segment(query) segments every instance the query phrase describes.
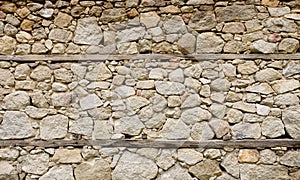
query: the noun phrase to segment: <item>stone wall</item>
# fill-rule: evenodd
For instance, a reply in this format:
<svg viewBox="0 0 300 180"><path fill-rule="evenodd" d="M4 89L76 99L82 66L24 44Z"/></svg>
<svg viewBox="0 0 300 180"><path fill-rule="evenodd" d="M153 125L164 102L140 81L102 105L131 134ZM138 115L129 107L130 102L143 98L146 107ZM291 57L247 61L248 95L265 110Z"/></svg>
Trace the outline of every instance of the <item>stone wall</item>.
<svg viewBox="0 0 300 180"><path fill-rule="evenodd" d="M52 1L40 2L18 1L14 3L6 1L0 1L0 55L26 55L27 60L34 54L48 54L53 57L58 54L108 54L106 55L151 53L170 54L170 59L149 58L108 60L62 61L55 62L47 61L26 62L16 61L0 61L0 141L22 140L26 141L43 140L47 142L53 140L71 140L142 139L143 133L151 140L185 140L208 141L219 140L226 141L251 139L256 140L276 140L280 139L296 141L300 139L300 107L299 103L300 89L300 64L298 60L282 59L237 59L216 60L181 58L175 54L234 53L284 53L290 53L296 56L299 51L299 1L253 0L242 1L180 0L163 1L157 0L142 0L80 1ZM275 179L298 180L300 175L300 156L299 147L245 148L240 149L227 147L215 149L205 148L205 144L200 148L136 148L91 146L50 148L38 146L0 147L0 179L39 179L43 180L60 179L68 180L127 179L208 179L226 180Z"/></svg>

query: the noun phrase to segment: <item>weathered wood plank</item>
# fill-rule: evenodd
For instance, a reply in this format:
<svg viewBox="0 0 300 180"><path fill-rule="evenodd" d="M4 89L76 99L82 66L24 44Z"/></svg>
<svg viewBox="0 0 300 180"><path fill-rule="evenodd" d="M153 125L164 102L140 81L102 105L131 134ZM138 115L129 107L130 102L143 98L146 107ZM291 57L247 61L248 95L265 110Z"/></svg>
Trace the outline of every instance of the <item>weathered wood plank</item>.
<svg viewBox="0 0 300 180"><path fill-rule="evenodd" d="M74 62L81 61L103 61L110 60L108 61L116 60L114 61L123 60L135 60L146 59L163 60L167 60L175 58L184 59L188 59L196 61L211 60L217 60L221 59L225 60L236 59L247 59L252 60L250 59L281 60L300 60L300 53L295 54L191 54L187 55L165 54L148 54L126 55L100 54L94 55L96 54L88 55L18 55L14 56L10 55L6 56L7 55L0 55L0 61L21 61L25 62L46 61L51 61L55 62L70 61Z"/></svg>
<svg viewBox="0 0 300 180"><path fill-rule="evenodd" d="M300 148L300 140L282 139L253 140L232 140L228 141L218 140L196 141L176 140L141 140L143 139L133 140L126 139L122 140L51 140L47 141L39 140L0 140L0 147L19 146L24 146L47 147L56 147L73 146L77 147L88 146L114 147L140 148L222 148L226 147L239 148L262 148L281 147L285 147Z"/></svg>

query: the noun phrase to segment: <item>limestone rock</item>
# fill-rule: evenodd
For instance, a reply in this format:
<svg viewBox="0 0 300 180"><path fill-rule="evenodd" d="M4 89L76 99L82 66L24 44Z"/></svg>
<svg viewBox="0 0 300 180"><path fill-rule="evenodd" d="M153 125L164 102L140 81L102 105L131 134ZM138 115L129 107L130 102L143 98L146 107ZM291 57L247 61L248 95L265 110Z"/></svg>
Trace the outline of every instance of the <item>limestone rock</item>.
<svg viewBox="0 0 300 180"><path fill-rule="evenodd" d="M30 104L30 99L27 93L23 91L16 91L4 97L3 102L4 100L4 107L8 110L18 110L23 109Z"/></svg>
<svg viewBox="0 0 300 180"><path fill-rule="evenodd" d="M289 151L287 152L281 157L279 162L284 165L294 167L300 167L300 152L298 151Z"/></svg>
<svg viewBox="0 0 300 180"><path fill-rule="evenodd" d="M43 54L47 52L48 50L44 44L40 42L35 42L32 46L31 53L36 54Z"/></svg>
<svg viewBox="0 0 300 180"><path fill-rule="evenodd" d="M27 106L25 110L26 114L30 117L36 119L40 119L46 116L47 115L49 110L45 108L37 108L33 106Z"/></svg>
<svg viewBox="0 0 300 180"><path fill-rule="evenodd" d="M216 35L215 33L211 32L206 32L198 35L197 39L196 48L196 53L217 53L221 52L225 43L222 39L222 38Z"/></svg>
<svg viewBox="0 0 300 180"><path fill-rule="evenodd" d="M193 165L203 160L203 154L193 149L183 148L177 150L178 152L178 160L184 162L189 165Z"/></svg>
<svg viewBox="0 0 300 180"><path fill-rule="evenodd" d="M53 155L52 160L61 163L80 163L82 159L81 154L81 150L79 149L57 149L55 152L54 157Z"/></svg>
<svg viewBox="0 0 300 180"><path fill-rule="evenodd" d="M184 34L186 31L186 27L184 22L181 17L182 16L174 15L173 16L167 17L168 18L164 21L163 25L163 29L166 34Z"/></svg>
<svg viewBox="0 0 300 180"><path fill-rule="evenodd" d="M291 80L279 80L275 81L272 83L272 87L276 93L280 93L279 94L291 91L300 87L300 85L299 81L294 79L289 79Z"/></svg>
<svg viewBox="0 0 300 180"><path fill-rule="evenodd" d="M62 68L54 70L54 75L55 81L59 82L68 83L72 82L72 75L71 71L68 70L64 68Z"/></svg>
<svg viewBox="0 0 300 180"><path fill-rule="evenodd" d="M145 80L143 81L138 81L136 85L137 88L140 89L153 89L154 87L154 81L152 80Z"/></svg>
<svg viewBox="0 0 300 180"><path fill-rule="evenodd" d="M238 161L242 163L254 163L258 161L259 159L259 154L257 150L253 149L241 149L239 152L238 157Z"/></svg>
<svg viewBox="0 0 300 180"><path fill-rule="evenodd" d="M40 127L40 137L45 140L54 139L64 138L66 136L68 127L68 117L58 114L57 115L49 116L46 117L41 120Z"/></svg>
<svg viewBox="0 0 300 180"><path fill-rule="evenodd" d="M158 168L154 162L153 161L141 156L137 154L126 151L127 152L124 152L115 168L112 173L112 179L118 179L122 180L133 179L140 179L142 180L151 179L155 178L158 172Z"/></svg>
<svg viewBox="0 0 300 180"><path fill-rule="evenodd" d="M238 102L237 102L233 104L233 108L246 112L255 113L256 111L256 106L253 104L247 103L240 101Z"/></svg>
<svg viewBox="0 0 300 180"><path fill-rule="evenodd" d="M122 98L126 98L130 96L135 95L135 91L133 87L125 86L119 86L121 87L117 87L115 90L116 93Z"/></svg>
<svg viewBox="0 0 300 180"><path fill-rule="evenodd" d="M226 79L219 78L214 80L213 80L210 85L211 89L211 90L218 91L228 91L231 85L231 83Z"/></svg>
<svg viewBox="0 0 300 180"><path fill-rule="evenodd" d="M297 30L297 26L294 22L294 21L286 19L287 18L270 18L265 21L265 25L266 29L270 30L270 31L278 33L279 32L296 32Z"/></svg>
<svg viewBox="0 0 300 180"><path fill-rule="evenodd" d="M86 77L84 77L88 80L93 81L102 81L108 79L112 77L112 73L111 72L104 63L100 63L96 65L93 69L93 70L87 72Z"/></svg>
<svg viewBox="0 0 300 180"><path fill-rule="evenodd" d="M257 139L261 137L261 128L259 124L260 123L247 123L241 122L233 126L232 127L232 133L234 137L234 138L239 139L245 139L249 138L253 139Z"/></svg>
<svg viewBox="0 0 300 180"><path fill-rule="evenodd" d="M214 1L212 0L188 0L186 4L191 5L199 5L210 4L214 4Z"/></svg>
<svg viewBox="0 0 300 180"><path fill-rule="evenodd" d="M74 180L73 173L73 169L71 165L60 165L52 167L49 171L39 178L41 180L49 180L53 179L60 180Z"/></svg>
<svg viewBox="0 0 300 180"><path fill-rule="evenodd" d="M272 68L268 68L264 69L260 71L258 71L255 75L255 79L260 82L270 82L276 80L283 78L282 77L281 73L280 73Z"/></svg>
<svg viewBox="0 0 300 180"><path fill-rule="evenodd" d="M262 134L267 137L271 138L275 138L285 134L284 127L283 123L282 122L279 118L273 117L268 117L263 121L262 126Z"/></svg>
<svg viewBox="0 0 300 180"><path fill-rule="evenodd" d="M128 109L135 111L149 104L150 102L145 98L138 96L132 96L126 99L127 110Z"/></svg>
<svg viewBox="0 0 300 180"><path fill-rule="evenodd" d="M299 41L295 39L291 38L287 38L283 39L280 43L278 47L278 50L281 51L288 53L293 53L297 52L297 51L299 48Z"/></svg>
<svg viewBox="0 0 300 180"><path fill-rule="evenodd" d="M230 23L226 23L223 28L222 31L222 32L227 33L234 33L232 34L243 33L245 30L245 25L244 27L243 23L239 22L228 22Z"/></svg>
<svg viewBox="0 0 300 180"><path fill-rule="evenodd" d="M178 41L178 47L181 53L186 54L191 54L195 52L195 49L196 39L194 35L187 33L188 34L184 34Z"/></svg>
<svg viewBox="0 0 300 180"><path fill-rule="evenodd" d="M15 39L11 37L4 35L6 36L1 37L0 40L0 54L4 55L8 55L12 54L12 53L14 50L16 46L16 42L17 43Z"/></svg>
<svg viewBox="0 0 300 180"><path fill-rule="evenodd" d="M75 32L74 41L74 43L80 44L93 45L99 45L103 37L102 31L97 22L96 17L86 17L88 18L79 19L78 22Z"/></svg>
<svg viewBox="0 0 300 180"><path fill-rule="evenodd" d="M45 97L41 91L36 91L38 92L35 92L30 95L32 104L37 107L42 108L48 108L49 106L47 99Z"/></svg>
<svg viewBox="0 0 300 180"><path fill-rule="evenodd" d="M119 120L115 122L115 132L117 133L121 133L130 135L134 136L139 135L141 131L144 127L144 125L137 116L134 116L130 117L123 117Z"/></svg>
<svg viewBox="0 0 300 180"><path fill-rule="evenodd" d="M271 86L267 83L261 83L261 84L249 86L245 89L247 90L245 91L250 92L264 94L269 94L274 93L274 92Z"/></svg>
<svg viewBox="0 0 300 180"><path fill-rule="evenodd" d="M183 84L176 82L170 82L160 81L156 81L155 83L155 87L158 93L159 93L163 95L180 95L184 93L185 87Z"/></svg>
<svg viewBox="0 0 300 180"><path fill-rule="evenodd" d="M54 93L51 95L51 99L52 105L56 107L60 107L69 106L72 100L72 94L68 92L64 92L66 93Z"/></svg>
<svg viewBox="0 0 300 180"><path fill-rule="evenodd" d="M104 179L111 179L111 170L110 165L106 160L100 159L96 159L92 161L85 162L77 166L74 171L75 177L76 179L81 180L85 180Z"/></svg>
<svg viewBox="0 0 300 180"><path fill-rule="evenodd" d="M52 72L50 68L49 67L40 65L41 66L38 66L34 69L30 75L31 78L38 81L43 81L47 79L50 79L52 74Z"/></svg>
<svg viewBox="0 0 300 180"><path fill-rule="evenodd" d="M7 69L1 69L0 72L0 85L5 86L7 85L10 86L14 85L14 75Z"/></svg>
<svg viewBox="0 0 300 180"><path fill-rule="evenodd" d="M227 134L229 131L230 130L229 125L227 122L219 119L213 119L209 121L209 124L210 126L213 130L216 136L216 138L220 138Z"/></svg>
<svg viewBox="0 0 300 180"><path fill-rule="evenodd" d="M166 75L167 77L167 73L166 70L159 68L154 68L153 70L152 68L149 74L149 79L162 80Z"/></svg>
<svg viewBox="0 0 300 180"><path fill-rule="evenodd" d="M200 106L201 102L200 96L197 94L190 94L192 95L188 95L188 96L183 102L181 106L181 108L191 108L195 107ZM181 103L181 100L178 102Z"/></svg>
<svg viewBox="0 0 300 180"><path fill-rule="evenodd" d="M160 112L164 110L167 106L167 100L162 96L157 94L150 99L150 100L152 104L153 111L158 112Z"/></svg>
<svg viewBox="0 0 300 180"><path fill-rule="evenodd" d="M72 17L69 15L65 13L59 12L57 16L55 17L54 22L55 25L61 28L66 27L71 23Z"/></svg>
<svg viewBox="0 0 300 180"><path fill-rule="evenodd" d="M188 109L183 111L181 116L180 118L184 123L189 124L196 124L194 123L198 122L211 119L212 116L210 112L199 107L195 107L195 108Z"/></svg>
<svg viewBox="0 0 300 180"><path fill-rule="evenodd" d="M182 120L168 119L167 119L166 123L165 123L161 132L164 138L172 140L184 139L188 139L188 138L190 134L190 129Z"/></svg>
<svg viewBox="0 0 300 180"><path fill-rule="evenodd" d="M169 168L175 164L176 160L172 157L175 152L173 151L175 150L163 149L160 154L156 159L156 163L160 168L164 170L168 170Z"/></svg>
<svg viewBox="0 0 300 180"><path fill-rule="evenodd" d="M279 2L279 0L262 0L261 3L263 5L271 7L275 7L278 6Z"/></svg>
<svg viewBox="0 0 300 180"><path fill-rule="evenodd" d="M239 20L249 20L253 18L256 14L256 11L254 5L232 5L234 6L218 7L215 9L217 19L219 22L223 22Z"/></svg>
<svg viewBox="0 0 300 180"><path fill-rule="evenodd" d="M46 9L42 9L39 11L39 15L45 18L51 18L54 12L54 9L50 8L44 8Z"/></svg>
<svg viewBox="0 0 300 180"><path fill-rule="evenodd" d="M31 80L27 80L29 81L16 81L15 84L15 89L18 90L34 90L36 86L36 82Z"/></svg>
<svg viewBox="0 0 300 180"><path fill-rule="evenodd" d="M159 175L157 179L160 180L169 180L180 179L191 180L193 179L186 169L182 168L180 165L176 164L174 164L176 165L172 167L160 175L160 177Z"/></svg>
<svg viewBox="0 0 300 180"><path fill-rule="evenodd" d="M289 77L295 74L296 74L300 73L300 64L296 62L289 62L283 70L282 72L285 77Z"/></svg>
<svg viewBox="0 0 300 180"><path fill-rule="evenodd" d="M285 128L285 129L290 136L295 139L300 139L300 130L299 132L300 126L299 121L300 115L300 111L298 106L296 106L286 109L284 109L282 113L282 120L284 124Z"/></svg>
<svg viewBox="0 0 300 180"><path fill-rule="evenodd" d="M95 120L94 124L93 139L110 139L112 135L113 131L113 126L107 121L99 120Z"/></svg>
<svg viewBox="0 0 300 180"><path fill-rule="evenodd" d="M160 21L160 17L158 16L156 12L148 12L146 13L141 13L140 16L140 22L146 26L146 28L156 27L157 26L159 21Z"/></svg>
<svg viewBox="0 0 300 180"><path fill-rule="evenodd" d="M276 160L277 162L277 156L274 151L273 151L269 149L265 149L261 151L260 152L260 158L259 163L264 164L274 164L275 162Z"/></svg>
<svg viewBox="0 0 300 180"><path fill-rule="evenodd" d="M233 176L233 177L238 178L239 178L240 174L239 173L239 168L238 155L237 151L234 151L230 153L227 153L225 157L221 163L220 165L226 170L226 172Z"/></svg>
<svg viewBox="0 0 300 180"><path fill-rule="evenodd" d="M206 122L202 122L194 124L191 131L191 135L192 139L197 140L206 140L213 139L214 135L215 135L213 131L210 127L208 123Z"/></svg>
<svg viewBox="0 0 300 180"><path fill-rule="evenodd" d="M14 148L7 147L5 148L1 148L0 151L0 159L2 160L6 160L10 161L15 160L18 158L20 153L19 152L19 151Z"/></svg>
<svg viewBox="0 0 300 180"><path fill-rule="evenodd" d="M217 24L215 17L216 16L212 13L207 12L203 11L199 11L195 13L194 12L190 20L188 25L193 29L200 32L203 31L205 31L213 29Z"/></svg>
<svg viewBox="0 0 300 180"><path fill-rule="evenodd" d="M135 41L141 39L145 34L145 28L143 27L133 27L135 28L126 29L117 33L116 40L118 40L120 43L125 42Z"/></svg>
<svg viewBox="0 0 300 180"><path fill-rule="evenodd" d="M71 123L71 120L69 123L69 132L77 134L83 134L81 135L91 136L93 131L94 125L93 119L89 117L83 117Z"/></svg>
<svg viewBox="0 0 300 180"><path fill-rule="evenodd" d="M290 179L288 175L288 170L286 167L277 165L258 165L254 164L244 163L245 164L240 164L240 178L243 179L272 179L276 180L283 179Z"/></svg>
<svg viewBox="0 0 300 180"><path fill-rule="evenodd" d="M3 117L3 120L0 126L0 139L22 139L30 137L34 135L34 131L31 125L28 117L25 113L16 111L6 111Z"/></svg>
<svg viewBox="0 0 300 180"><path fill-rule="evenodd" d="M276 50L276 46L278 46L274 43L270 43L263 40L259 40L254 42L252 47L252 51L257 52L259 52L267 54L274 53Z"/></svg>
<svg viewBox="0 0 300 180"><path fill-rule="evenodd" d="M7 161L0 161L0 178L3 179L14 180L18 180L19 178L17 172L13 166Z"/></svg>
<svg viewBox="0 0 300 180"><path fill-rule="evenodd" d="M22 162L21 163L22 170L27 173L37 174L40 175L44 174L47 170L49 165L49 155L45 153L41 153L39 154L29 154L25 156L21 157Z"/></svg>
<svg viewBox="0 0 300 180"><path fill-rule="evenodd" d="M258 115L266 116L270 113L271 109L270 107L264 105L256 104L257 112Z"/></svg>
<svg viewBox="0 0 300 180"><path fill-rule="evenodd" d="M69 31L62 29L52 29L49 34L49 39L53 40L55 42L61 42L65 43L71 40L72 38L72 33Z"/></svg>
<svg viewBox="0 0 300 180"><path fill-rule="evenodd" d="M277 8L269 7L268 10L271 16L282 16L286 14L290 13L290 8L288 7L279 7Z"/></svg>
<svg viewBox="0 0 300 180"><path fill-rule="evenodd" d="M221 169L219 167L219 163L217 161L208 159L204 159L206 160L202 161L195 165L190 167L189 170L189 172L196 176L197 178L202 179L208 179L215 176L220 176L222 173Z"/></svg>
<svg viewBox="0 0 300 180"><path fill-rule="evenodd" d="M14 75L16 79L21 80L25 80L28 75L29 75L30 71L30 67L26 64L21 64L16 67ZM1 78L1 74L0 76ZM7 77L6 79L8 79Z"/></svg>
<svg viewBox="0 0 300 180"><path fill-rule="evenodd" d="M275 104L280 106L281 105L298 105L299 103L299 99L297 95L289 93L285 93L287 94L281 94L277 96L274 97L274 102Z"/></svg>
<svg viewBox="0 0 300 180"><path fill-rule="evenodd" d="M102 105L103 105L103 103L99 97L95 94L90 94L80 99L80 106L82 110L86 110L98 107Z"/></svg>
<svg viewBox="0 0 300 180"><path fill-rule="evenodd" d="M104 23L114 22L118 21L122 21L126 16L126 12L124 8L115 8L113 9L105 9L102 13L101 18L100 16L100 21Z"/></svg>

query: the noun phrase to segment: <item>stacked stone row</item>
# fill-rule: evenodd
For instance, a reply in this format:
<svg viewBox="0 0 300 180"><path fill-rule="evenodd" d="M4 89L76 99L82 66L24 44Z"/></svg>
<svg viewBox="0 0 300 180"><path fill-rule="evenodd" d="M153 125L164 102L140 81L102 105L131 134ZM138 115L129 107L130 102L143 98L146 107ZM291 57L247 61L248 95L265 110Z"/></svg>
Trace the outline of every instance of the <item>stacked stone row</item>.
<svg viewBox="0 0 300 180"><path fill-rule="evenodd" d="M150 53L190 54L197 53L292 53L299 52L299 1L280 2L276 0L250 1L227 1L197 0L182 1L178 0L166 1L155 0L99 1L47 1L43 4L29 1L19 1L14 3L7 1L2 1L0 5L0 54L8 55L13 54L19 55L30 54L125 54Z"/></svg>
<svg viewBox="0 0 300 180"><path fill-rule="evenodd" d="M260 150L252 149L233 149L229 148L221 149L187 149L183 148L179 149L164 149L144 148L140 149L132 148L128 149L124 148L99 148L85 147L81 149L75 148L44 148L22 147L0 148L0 179L6 179L17 180L21 179L30 180L43 180L58 179L75 180L98 179L118 179L122 180L131 179L184 179L188 180L203 179L229 180L246 179L275 179L298 180L300 172L299 166L299 161L300 155L299 151L291 150L284 148L276 148Z"/></svg>
<svg viewBox="0 0 300 180"><path fill-rule="evenodd" d="M0 139L19 139L34 138L47 140L52 139L105 139L140 138L142 133L147 134L150 139L188 140L231 139L253 139L280 138L299 139L299 119L300 115L299 104L299 76L300 66L299 62L286 60L274 61L265 61L261 60L249 61L237 59L229 61L204 61L196 62L185 60L171 59L170 61L162 62L153 60L134 60L99 62L65 63L46 63L42 62L32 63L0 62L1 119L0 130Z"/></svg>

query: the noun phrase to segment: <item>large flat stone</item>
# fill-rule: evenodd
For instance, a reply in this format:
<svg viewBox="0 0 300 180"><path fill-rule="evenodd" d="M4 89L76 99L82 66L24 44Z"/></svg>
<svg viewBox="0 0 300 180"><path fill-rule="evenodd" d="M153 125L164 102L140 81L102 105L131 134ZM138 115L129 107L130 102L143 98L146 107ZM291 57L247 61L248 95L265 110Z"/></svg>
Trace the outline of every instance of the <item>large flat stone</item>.
<svg viewBox="0 0 300 180"><path fill-rule="evenodd" d="M99 45L103 37L102 31L98 24L96 17L86 17L88 18L79 19L78 22L77 26L75 31L74 42L78 44L93 45Z"/></svg>

